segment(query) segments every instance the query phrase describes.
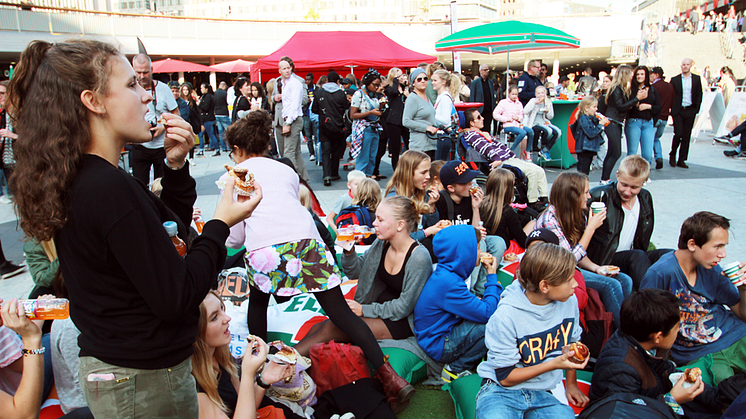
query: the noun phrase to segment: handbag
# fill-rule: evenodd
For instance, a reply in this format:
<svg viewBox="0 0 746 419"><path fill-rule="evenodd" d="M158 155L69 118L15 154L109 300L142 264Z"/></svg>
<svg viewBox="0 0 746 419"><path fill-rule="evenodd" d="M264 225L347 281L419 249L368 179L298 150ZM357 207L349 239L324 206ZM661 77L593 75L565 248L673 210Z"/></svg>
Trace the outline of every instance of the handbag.
<svg viewBox="0 0 746 419"><path fill-rule="evenodd" d="M274 406L267 406L257 410L256 415L257 419L285 419L286 417L283 410L278 408Z"/></svg>
<svg viewBox="0 0 746 419"><path fill-rule="evenodd" d="M313 345L310 350L311 361L313 366L310 371L313 379L317 386L317 394L321 395L328 390L334 389L358 380L371 377L367 361L362 351L359 347L349 344L342 344L332 341Z"/></svg>

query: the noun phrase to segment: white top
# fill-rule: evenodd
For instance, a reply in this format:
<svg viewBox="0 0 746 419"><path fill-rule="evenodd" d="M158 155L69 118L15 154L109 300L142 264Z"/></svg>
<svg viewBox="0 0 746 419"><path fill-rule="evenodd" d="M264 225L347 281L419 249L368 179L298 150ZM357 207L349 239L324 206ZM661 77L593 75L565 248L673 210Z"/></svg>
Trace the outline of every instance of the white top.
<svg viewBox="0 0 746 419"><path fill-rule="evenodd" d="M285 121L285 124L289 125L296 119L302 115L302 103L303 85L298 79L292 75L287 79L282 79L282 116Z"/></svg>
<svg viewBox="0 0 746 419"><path fill-rule="evenodd" d="M632 208L628 209L623 206L624 216L623 226L620 235L619 243L616 252L631 250L632 248L639 218L640 206L639 199L635 198L635 202Z"/></svg>
<svg viewBox="0 0 746 419"><path fill-rule="evenodd" d="M171 112L177 109L178 105L175 100L171 91L167 84L154 80L155 88L155 95L151 89L146 89L153 97L154 100L147 104L148 110L144 118L149 121L157 121L163 113ZM166 131L164 130L159 136L155 137L151 141L141 144L143 146L147 148L154 149L162 148L164 145L164 140ZM182 115L184 119L188 120L188 115L186 118Z"/></svg>
<svg viewBox="0 0 746 419"><path fill-rule="evenodd" d="M681 78L682 82L682 107L687 107L692 105L692 77L690 73L689 77L684 77L683 74Z"/></svg>
<svg viewBox="0 0 746 419"><path fill-rule="evenodd" d="M453 104L453 100L448 91L444 91L443 93L439 94L436 101L434 106L436 112L435 117L436 121L443 125L447 127L451 126L451 121L452 115L455 111L455 108Z"/></svg>
<svg viewBox="0 0 746 419"><path fill-rule="evenodd" d="M272 245L298 241L304 239L314 239L321 242L321 238L310 213L299 201L299 177L289 166L271 159L260 157L255 157L246 160L236 166L248 169L249 173L254 173L255 181L262 187L263 198L250 217L232 227L226 245L232 248L239 248L244 244L248 252ZM225 173L219 180L225 181L229 173Z"/></svg>

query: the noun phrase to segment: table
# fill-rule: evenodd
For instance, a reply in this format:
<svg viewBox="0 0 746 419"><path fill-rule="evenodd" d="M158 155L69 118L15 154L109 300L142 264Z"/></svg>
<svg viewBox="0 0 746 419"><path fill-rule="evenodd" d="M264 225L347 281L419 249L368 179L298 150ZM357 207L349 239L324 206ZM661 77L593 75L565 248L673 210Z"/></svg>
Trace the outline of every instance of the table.
<svg viewBox="0 0 746 419"><path fill-rule="evenodd" d="M554 110L554 117L551 122L555 125L560 128L562 132L561 136L550 151L551 160L545 161L538 161L541 166L559 167L563 169L567 169L576 164L577 162L573 156L575 144L571 133L569 133L569 124L574 121L573 115L580 100L554 100L553 98L552 102Z"/></svg>

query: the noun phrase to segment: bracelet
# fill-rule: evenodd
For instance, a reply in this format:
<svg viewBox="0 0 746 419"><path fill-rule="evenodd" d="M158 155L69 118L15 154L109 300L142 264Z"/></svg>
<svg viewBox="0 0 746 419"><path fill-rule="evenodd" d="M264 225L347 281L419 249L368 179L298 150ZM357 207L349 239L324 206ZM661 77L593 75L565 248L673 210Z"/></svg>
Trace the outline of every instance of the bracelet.
<svg viewBox="0 0 746 419"><path fill-rule="evenodd" d="M257 374L255 381L258 386L266 390L267 389L269 389L271 385L264 382L261 376L261 374L259 374L258 376Z"/></svg>
<svg viewBox="0 0 746 419"><path fill-rule="evenodd" d="M181 166L177 168L171 167L166 157L164 160L165 165L170 169L175 171L180 170L186 165L186 158L185 160Z"/></svg>
<svg viewBox="0 0 746 419"><path fill-rule="evenodd" d="M24 356L29 355L38 355L43 354L45 353L45 349L46 348L42 347L38 349L30 349L32 350L27 349L23 349L22 352Z"/></svg>

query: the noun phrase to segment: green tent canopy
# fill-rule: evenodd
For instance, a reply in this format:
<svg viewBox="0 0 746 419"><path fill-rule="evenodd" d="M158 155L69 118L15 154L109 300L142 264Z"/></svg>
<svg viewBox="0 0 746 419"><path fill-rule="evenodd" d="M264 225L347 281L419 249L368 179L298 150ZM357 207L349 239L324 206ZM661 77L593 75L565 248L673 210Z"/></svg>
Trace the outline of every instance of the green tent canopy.
<svg viewBox="0 0 746 419"><path fill-rule="evenodd" d="M489 54L547 49L580 48L580 39L549 26L512 20L510 21L496 22L477 26L459 31L436 42L435 46L437 52L454 51L471 52Z"/></svg>

